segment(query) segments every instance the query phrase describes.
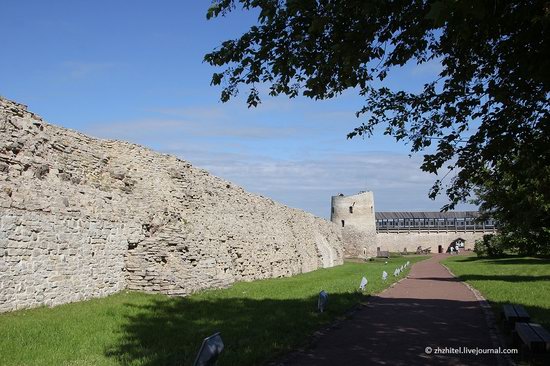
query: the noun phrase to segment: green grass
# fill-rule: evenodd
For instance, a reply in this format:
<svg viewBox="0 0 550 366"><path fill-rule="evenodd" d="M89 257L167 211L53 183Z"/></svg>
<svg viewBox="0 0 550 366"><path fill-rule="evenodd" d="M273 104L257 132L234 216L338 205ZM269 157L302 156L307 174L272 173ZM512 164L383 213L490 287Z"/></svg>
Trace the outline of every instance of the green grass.
<svg viewBox="0 0 550 366"><path fill-rule="evenodd" d="M481 292L486 299L490 302L496 314L499 314L503 304L511 303L523 305L534 321L543 325L546 329L550 329L550 260L524 257L509 257L497 259L482 259L475 256L456 256L447 258L444 262L456 276L465 281Z"/></svg>
<svg viewBox="0 0 550 366"><path fill-rule="evenodd" d="M123 292L109 297L55 307L19 311L0 315L0 365L191 365L203 338L220 330L226 346L218 365L253 365L263 363L306 342L312 333L343 314L364 298L365 294L378 293L398 279L393 276L393 270L408 260L412 263L426 257L391 258L386 265L383 261L360 263L347 263L341 266L286 278L237 283L227 289L206 291L184 298L178 298L134 292ZM326 313L315 312L318 292L323 289L329 293L329 304ZM369 279L368 290L363 294L357 291L362 275ZM381 279L383 269L389 273L388 281L384 283Z"/></svg>

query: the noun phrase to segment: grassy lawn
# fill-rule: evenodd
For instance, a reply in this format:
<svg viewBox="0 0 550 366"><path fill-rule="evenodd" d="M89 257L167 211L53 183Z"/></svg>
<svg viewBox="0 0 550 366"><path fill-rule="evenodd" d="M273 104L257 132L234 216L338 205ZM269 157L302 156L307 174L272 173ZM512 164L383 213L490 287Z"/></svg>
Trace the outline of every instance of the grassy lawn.
<svg viewBox="0 0 550 366"><path fill-rule="evenodd" d="M134 292L123 292L106 298L59 306L54 308L42 308L0 314L0 365L191 365L203 338L220 330L226 347L219 361L219 365L251 365L260 364L306 342L304 338L344 313L364 298L365 294L377 293L399 279L393 276L393 270L408 260L413 263L426 257L410 257L390 258L388 265L381 261L362 263L347 263L341 266L286 278L237 283L227 289L206 291L184 298L178 298ZM330 294L327 312L316 313L317 294L322 288ZM370 281L364 294L357 291L362 275ZM385 283L380 277L384 269L390 275Z"/></svg>
<svg viewBox="0 0 550 366"><path fill-rule="evenodd" d="M491 304L498 315L503 304L510 303L523 305L534 321L543 325L546 329L550 330L550 259L544 259L521 257L511 257L496 259L481 259L475 256L455 256L447 258L444 262L460 279L467 282L480 291Z"/></svg>

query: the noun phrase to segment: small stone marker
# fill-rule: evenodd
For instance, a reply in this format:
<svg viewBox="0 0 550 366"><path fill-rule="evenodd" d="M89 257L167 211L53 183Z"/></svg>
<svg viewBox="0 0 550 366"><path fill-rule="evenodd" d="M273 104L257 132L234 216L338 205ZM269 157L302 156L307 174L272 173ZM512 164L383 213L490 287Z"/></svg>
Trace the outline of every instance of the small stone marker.
<svg viewBox="0 0 550 366"><path fill-rule="evenodd" d="M368 280L364 277L363 276L360 284L360 288L363 292L364 291L366 286L367 286L368 282Z"/></svg>
<svg viewBox="0 0 550 366"><path fill-rule="evenodd" d="M383 271L382 276L383 281L387 281L386 280L388 276L387 272L385 271Z"/></svg>
<svg viewBox="0 0 550 366"><path fill-rule="evenodd" d="M396 268L394 272L394 276L399 276L400 273L399 268Z"/></svg>
<svg viewBox="0 0 550 366"><path fill-rule="evenodd" d="M410 262L408 260L406 264L408 267L410 264Z"/></svg>
<svg viewBox="0 0 550 366"><path fill-rule="evenodd" d="M193 365L196 366L210 366L215 364L218 357L220 353L224 350L224 345L220 333L218 332L204 339L200 349Z"/></svg>
<svg viewBox="0 0 550 366"><path fill-rule="evenodd" d="M400 268L400 272L402 272L404 268L403 264Z"/></svg>
<svg viewBox="0 0 550 366"><path fill-rule="evenodd" d="M325 310L328 303L328 294L326 291L322 290L319 294L318 305L318 309L321 314Z"/></svg>

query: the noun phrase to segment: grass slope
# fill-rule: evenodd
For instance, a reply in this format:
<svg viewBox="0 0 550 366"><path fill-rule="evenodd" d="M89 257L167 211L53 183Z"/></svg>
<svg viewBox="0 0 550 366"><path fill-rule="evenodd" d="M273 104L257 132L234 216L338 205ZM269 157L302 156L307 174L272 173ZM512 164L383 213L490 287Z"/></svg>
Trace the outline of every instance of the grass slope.
<svg viewBox="0 0 550 366"><path fill-rule="evenodd" d="M445 260L444 264L448 266L454 274L480 291L491 304L495 313L499 314L503 304L511 303L523 305L531 316L534 321L542 324L545 328L550 330L550 260L524 257L511 257L496 259L483 259L473 256L454 256Z"/></svg>
<svg viewBox="0 0 550 366"><path fill-rule="evenodd" d="M171 298L163 295L132 292L123 292L109 297L55 307L19 311L0 315L0 365L191 365L203 338L220 330L226 346L218 365L253 365L262 363L305 342L304 338L345 312L363 299L364 295L357 290L362 276L366 276L369 281L365 294L378 293L400 278L393 277L393 270L407 261L415 262L425 257L403 257L391 259L387 265L382 261L363 263L347 263L336 268L323 269L293 277L238 283L227 289L206 291L184 298ZM329 293L328 311L320 314L315 311L318 292L323 289ZM389 273L388 281L382 282L381 277L383 269Z"/></svg>

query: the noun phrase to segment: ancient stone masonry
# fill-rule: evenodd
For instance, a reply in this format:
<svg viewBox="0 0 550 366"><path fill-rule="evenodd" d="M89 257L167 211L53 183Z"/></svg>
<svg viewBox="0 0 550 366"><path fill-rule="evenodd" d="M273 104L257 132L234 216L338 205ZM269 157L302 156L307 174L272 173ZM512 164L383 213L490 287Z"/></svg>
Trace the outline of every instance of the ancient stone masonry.
<svg viewBox="0 0 550 366"><path fill-rule="evenodd" d="M375 213L373 192L365 191L355 195L345 196L342 194L332 197L331 202L331 221L340 226L343 234L344 248L344 254L346 258L362 258L371 257L376 255L376 236Z"/></svg>
<svg viewBox="0 0 550 366"><path fill-rule="evenodd" d="M0 312L43 305L53 305L108 295L125 288L177 295L185 295L201 289L226 286L236 281L285 276L341 264L343 255L341 232L338 226L299 210L289 208L266 198L245 192L242 188L215 177L175 157L158 153L131 143L95 139L76 132L48 124L20 104L0 98Z"/></svg>
<svg viewBox="0 0 550 366"><path fill-rule="evenodd" d="M448 248L455 240L463 240L465 249L473 250L475 241L482 239L487 232L455 232L451 231L447 232L433 232L429 233L423 232L414 232L388 233L377 233L377 245L383 250L387 250L393 252L401 252L405 251L414 253L418 246L425 248L430 248L431 253L437 253L440 246L443 252L447 252Z"/></svg>

